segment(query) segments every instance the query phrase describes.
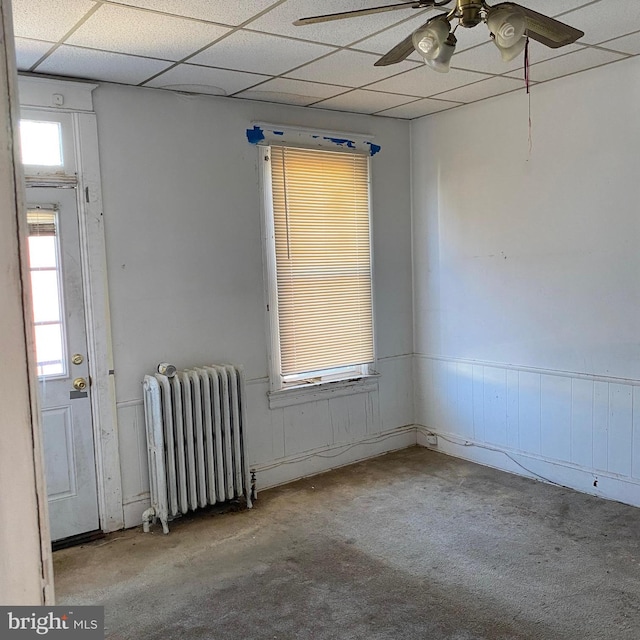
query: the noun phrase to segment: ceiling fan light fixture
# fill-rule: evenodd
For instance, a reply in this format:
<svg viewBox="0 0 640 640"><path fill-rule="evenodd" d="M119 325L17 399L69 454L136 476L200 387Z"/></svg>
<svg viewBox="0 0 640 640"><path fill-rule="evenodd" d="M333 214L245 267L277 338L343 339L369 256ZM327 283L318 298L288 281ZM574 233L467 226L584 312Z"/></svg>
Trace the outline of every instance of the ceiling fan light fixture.
<svg viewBox="0 0 640 640"><path fill-rule="evenodd" d="M523 36L518 42L510 47L501 47L494 39L494 42L500 51L501 57L504 62L508 62L516 58L525 48L527 39Z"/></svg>
<svg viewBox="0 0 640 640"><path fill-rule="evenodd" d="M515 8L511 9L500 8L490 11L487 17L487 26L494 37L494 41L500 49L507 49L516 45L523 39L527 26L526 20L524 14Z"/></svg>
<svg viewBox="0 0 640 640"><path fill-rule="evenodd" d="M416 30L412 36L413 45L416 51L427 61L434 60L440 55L441 51L447 40L450 33L450 23L443 17L438 17L431 20L424 26Z"/></svg>
<svg viewBox="0 0 640 640"><path fill-rule="evenodd" d="M429 67L438 72L443 73L449 72L451 60L455 52L457 40L453 33L450 34L440 48L438 55L433 59L427 59L426 63Z"/></svg>

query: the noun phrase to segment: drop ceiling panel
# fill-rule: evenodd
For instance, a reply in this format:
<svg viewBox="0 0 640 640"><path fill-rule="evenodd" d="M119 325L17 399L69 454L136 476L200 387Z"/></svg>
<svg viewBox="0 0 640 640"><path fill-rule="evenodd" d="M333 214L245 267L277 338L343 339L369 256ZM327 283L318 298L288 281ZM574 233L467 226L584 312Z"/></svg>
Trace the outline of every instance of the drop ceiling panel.
<svg viewBox="0 0 640 640"><path fill-rule="evenodd" d="M277 0L243 0L239 1L221 0L117 0L118 4L149 9L180 16L194 18L228 25L237 26L273 5Z"/></svg>
<svg viewBox="0 0 640 640"><path fill-rule="evenodd" d="M148 11L104 4L68 38L67 43L115 52L172 60L179 60L205 46L229 32L228 28L189 19L167 16Z"/></svg>
<svg viewBox="0 0 640 640"><path fill-rule="evenodd" d="M328 109L361 113L372 113L400 105L415 100L415 98L410 96L402 96L398 94L392 94L368 91L366 90L355 90L348 93L320 102L314 106Z"/></svg>
<svg viewBox="0 0 640 640"><path fill-rule="evenodd" d="M581 8L562 16L562 20L585 32L584 37L580 39L580 43L597 44L609 39L636 31L640 28L640 9L638 0L610 0L606 1L602 1Z"/></svg>
<svg viewBox="0 0 640 640"><path fill-rule="evenodd" d="M50 41L58 41L84 17L89 11L95 7L96 3L89 0L61 0L54 2L50 0L13 0L12 6L15 36Z"/></svg>
<svg viewBox="0 0 640 640"><path fill-rule="evenodd" d="M48 51L52 48L54 43L22 38L15 38L16 59L18 70L28 70Z"/></svg>
<svg viewBox="0 0 640 640"><path fill-rule="evenodd" d="M566 12L593 2L595 0L518 0L517 3L523 6L552 17L561 15ZM559 17L558 20L565 21L565 17ZM490 4L497 4L497 2L493 2Z"/></svg>
<svg viewBox="0 0 640 640"><path fill-rule="evenodd" d="M286 75L292 78L356 87L371 83L415 67L422 64L406 61L393 65L382 67L375 67L374 64L378 58L377 55L346 50L342 50L307 65Z"/></svg>
<svg viewBox="0 0 640 640"><path fill-rule="evenodd" d="M285 3L276 7L250 24L250 28L279 35L286 35L291 37L344 46L361 39L366 36L387 28L407 17L406 13L409 9L387 12L318 24L299 26L291 24L296 20L303 17L368 8L382 4L392 4L388 2L377 3L366 0L324 0L320 3L316 0L287 0Z"/></svg>
<svg viewBox="0 0 640 640"><path fill-rule="evenodd" d="M441 101L436 99L424 98L410 103L383 111L376 115L407 119L413 119L455 107L460 105L461 103L446 101Z"/></svg>
<svg viewBox="0 0 640 640"><path fill-rule="evenodd" d="M302 42L267 34L239 30L190 59L192 63L225 68L230 68L252 72L278 75L332 52L336 49L325 45ZM268 55L256 55L256 51L267 51Z"/></svg>
<svg viewBox="0 0 640 640"><path fill-rule="evenodd" d="M600 45L605 48L629 54L636 55L640 54L640 31L636 32L636 33L620 38L608 41Z"/></svg>
<svg viewBox="0 0 640 640"><path fill-rule="evenodd" d="M517 80L505 77L493 77L462 88L456 89L439 94L439 98L458 102L473 102L519 89L523 89L525 85L523 80Z"/></svg>
<svg viewBox="0 0 640 640"><path fill-rule="evenodd" d="M322 99L332 97L350 90L346 87L301 81L284 78L278 78L268 81L250 90L239 93L236 97L273 102L294 104L304 106L312 104Z"/></svg>
<svg viewBox="0 0 640 640"><path fill-rule="evenodd" d="M453 70L446 74L436 73L424 64L414 69L394 77L369 85L367 89L410 95L418 97L428 97L485 79L491 76L474 72Z"/></svg>
<svg viewBox="0 0 640 640"><path fill-rule="evenodd" d="M451 63L451 67L500 75L523 68L524 53L509 62L503 62L499 51L494 43L490 42L454 55ZM581 50L583 46L575 44L557 49L546 47L535 41L530 41L530 63L532 64L563 55L569 52Z"/></svg>
<svg viewBox="0 0 640 640"><path fill-rule="evenodd" d="M115 53L62 45L55 50L47 59L36 68L37 73L45 73L97 80L101 80L131 84L138 84L148 77L165 69L170 63L164 61L141 58Z"/></svg>
<svg viewBox="0 0 640 640"><path fill-rule="evenodd" d="M500 53L498 49L491 41L476 47L455 54L451 62L451 66L457 69L461 69L486 72L499 75L507 71L515 69L522 65L522 60L521 56L512 61L506 63L502 61Z"/></svg>
<svg viewBox="0 0 640 640"><path fill-rule="evenodd" d="M603 50L591 48L585 48L585 49L530 66L530 77L533 82L541 82L571 74L618 60L624 59L626 56Z"/></svg>
<svg viewBox="0 0 640 640"><path fill-rule="evenodd" d="M168 70L145 84L147 86L163 88L176 87L186 88L184 86L208 88L206 93L221 95L230 95L266 80L268 76L246 73L187 64L180 64Z"/></svg>
<svg viewBox="0 0 640 640"><path fill-rule="evenodd" d="M582 51L585 52L589 49L583 45L575 44L556 49L546 47L532 41L530 43L530 66L532 67L537 64L544 61L565 56L569 53ZM524 78L524 73L523 58L519 57L515 60L518 64L517 68L513 68L508 72L504 74L510 77L519 78ZM533 48L533 44L539 45Z"/></svg>
<svg viewBox="0 0 640 640"><path fill-rule="evenodd" d="M475 27L469 28L460 27L454 32L457 39L456 51L458 54L463 51L480 45L490 43L490 33L484 24L480 24Z"/></svg>

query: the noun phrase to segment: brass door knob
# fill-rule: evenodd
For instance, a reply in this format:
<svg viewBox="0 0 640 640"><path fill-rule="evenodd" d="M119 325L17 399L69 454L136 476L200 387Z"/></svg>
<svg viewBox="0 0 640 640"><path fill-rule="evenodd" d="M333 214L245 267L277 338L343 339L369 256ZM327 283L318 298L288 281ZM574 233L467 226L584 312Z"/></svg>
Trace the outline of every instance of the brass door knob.
<svg viewBox="0 0 640 640"><path fill-rule="evenodd" d="M87 387L87 382L85 378L78 378L74 379L73 384L74 389L78 390L79 391L84 391Z"/></svg>

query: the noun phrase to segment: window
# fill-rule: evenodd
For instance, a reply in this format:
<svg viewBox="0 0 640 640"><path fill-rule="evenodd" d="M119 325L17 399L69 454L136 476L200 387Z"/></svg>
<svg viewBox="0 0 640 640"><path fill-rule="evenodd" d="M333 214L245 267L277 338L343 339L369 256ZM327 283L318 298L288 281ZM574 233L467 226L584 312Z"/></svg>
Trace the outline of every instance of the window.
<svg viewBox="0 0 640 640"><path fill-rule="evenodd" d="M73 113L53 112L36 109L22 109L19 128L23 167L27 179L47 177L57 180L71 179L76 180L77 168L74 150L74 130Z"/></svg>
<svg viewBox="0 0 640 640"><path fill-rule="evenodd" d="M272 390L276 390L324 382L359 378L367 374L374 359L373 336L369 190L369 158L364 154L272 146L263 154L268 245L270 315L272 338Z"/></svg>
<svg viewBox="0 0 640 640"><path fill-rule="evenodd" d="M41 121L22 119L20 123L20 133L22 153L22 160L25 165L36 165L46 167L59 167L63 166L61 125L59 122Z"/></svg>

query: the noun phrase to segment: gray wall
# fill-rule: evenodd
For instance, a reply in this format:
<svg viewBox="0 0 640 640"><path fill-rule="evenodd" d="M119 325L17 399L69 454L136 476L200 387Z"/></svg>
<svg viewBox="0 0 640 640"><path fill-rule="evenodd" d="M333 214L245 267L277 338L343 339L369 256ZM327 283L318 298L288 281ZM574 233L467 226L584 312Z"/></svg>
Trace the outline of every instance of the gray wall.
<svg viewBox="0 0 640 640"><path fill-rule="evenodd" d="M185 96L157 90L103 85L95 91L95 108L98 120L123 488L127 525L136 524L148 500L141 379L163 360L181 367L214 362L228 362L244 365L248 380L250 462L263 464L366 439L380 432L413 422L412 387L412 294L409 124L401 121L219 98ZM247 143L245 132L253 120L373 135L383 150L372 159L372 189L376 344L380 373L379 391L272 410L267 405L267 343L262 255L261 218L257 148ZM331 460L316 458L277 468L258 476L259 486L273 484L410 443L412 434L334 451L342 456Z"/></svg>

